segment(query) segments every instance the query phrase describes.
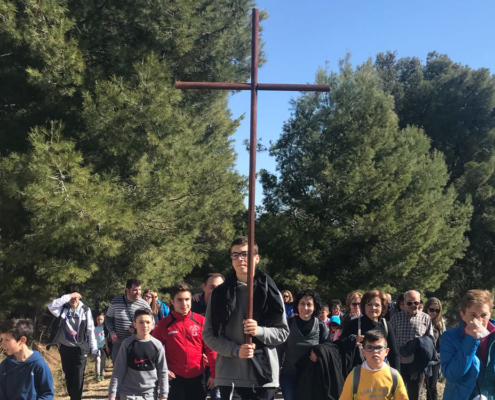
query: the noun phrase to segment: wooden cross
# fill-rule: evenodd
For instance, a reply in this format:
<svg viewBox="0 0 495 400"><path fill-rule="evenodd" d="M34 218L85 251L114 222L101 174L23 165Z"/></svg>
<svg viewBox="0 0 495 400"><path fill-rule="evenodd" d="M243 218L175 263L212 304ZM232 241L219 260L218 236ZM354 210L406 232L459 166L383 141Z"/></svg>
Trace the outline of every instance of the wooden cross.
<svg viewBox="0 0 495 400"><path fill-rule="evenodd" d="M248 284L247 319L253 319L253 307L254 249L255 238L254 234L255 226L255 192L256 170L257 126L257 90L303 91L330 92L330 85L290 84L268 84L258 83L258 52L259 30L259 10L254 8L252 14L252 46L251 69L251 83L205 82L176 82L176 89L197 89L220 90L251 90L250 139L250 150L249 186L248 209ZM251 344L252 340L250 335L246 335L246 342Z"/></svg>

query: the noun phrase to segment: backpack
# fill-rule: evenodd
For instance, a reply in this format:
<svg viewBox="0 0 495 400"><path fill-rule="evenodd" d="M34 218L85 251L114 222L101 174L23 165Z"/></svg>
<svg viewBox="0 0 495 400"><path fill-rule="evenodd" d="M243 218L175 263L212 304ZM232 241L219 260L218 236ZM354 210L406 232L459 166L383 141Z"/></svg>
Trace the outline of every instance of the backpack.
<svg viewBox="0 0 495 400"><path fill-rule="evenodd" d="M353 400L357 400L357 396L358 388L360 380L361 369L362 365L355 367L352 373L352 384L353 396ZM391 399L393 399L395 396L398 386L398 371L390 366L390 369L392 377L392 389L391 391L392 395Z"/></svg>

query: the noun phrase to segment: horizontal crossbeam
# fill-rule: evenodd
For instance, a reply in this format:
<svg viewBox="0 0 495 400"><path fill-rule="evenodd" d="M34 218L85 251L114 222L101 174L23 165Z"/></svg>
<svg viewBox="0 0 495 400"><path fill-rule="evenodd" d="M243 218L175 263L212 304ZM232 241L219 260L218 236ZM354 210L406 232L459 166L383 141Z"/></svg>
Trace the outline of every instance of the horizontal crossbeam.
<svg viewBox="0 0 495 400"><path fill-rule="evenodd" d="M248 83L211 82L183 82L179 81L175 83L177 89L198 89L221 90L252 90L252 85ZM330 91L330 85L300 84L281 84L259 83L255 86L257 90L261 90L268 91L272 90L281 91L303 91L326 92Z"/></svg>

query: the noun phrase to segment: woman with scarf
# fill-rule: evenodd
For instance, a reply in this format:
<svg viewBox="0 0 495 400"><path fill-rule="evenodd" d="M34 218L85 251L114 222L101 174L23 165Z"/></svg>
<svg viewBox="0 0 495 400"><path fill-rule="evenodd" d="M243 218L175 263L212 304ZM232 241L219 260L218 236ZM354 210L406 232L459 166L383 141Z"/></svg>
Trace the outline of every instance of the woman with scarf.
<svg viewBox="0 0 495 400"><path fill-rule="evenodd" d="M388 361L391 367L399 371L400 365L399 354L394 331L390 322L385 320L384 317L387 311L388 301L385 293L379 290L372 290L365 293L362 298L360 305L362 316L354 319L349 322L343 332L340 338L356 338L355 343L354 355L352 361L351 369L356 366L362 364L361 351L359 350L364 334L370 330L374 330L378 329L382 331L387 341L390 350L388 356Z"/></svg>
<svg viewBox="0 0 495 400"><path fill-rule="evenodd" d="M284 400L293 400L297 385L297 369L296 364L302 357L308 357L313 346L329 341L329 331L325 323L319 320L318 318L322 304L318 293L310 289L306 289L296 294L294 301L294 309L297 315L289 319L288 323L289 327L289 336L283 347L285 355L280 377L281 388L283 393Z"/></svg>
<svg viewBox="0 0 495 400"><path fill-rule="evenodd" d="M348 311L341 319L341 329L345 329L348 323L352 320L361 316L361 311L360 306L363 295L357 291L352 291L347 295L346 299L346 303Z"/></svg>

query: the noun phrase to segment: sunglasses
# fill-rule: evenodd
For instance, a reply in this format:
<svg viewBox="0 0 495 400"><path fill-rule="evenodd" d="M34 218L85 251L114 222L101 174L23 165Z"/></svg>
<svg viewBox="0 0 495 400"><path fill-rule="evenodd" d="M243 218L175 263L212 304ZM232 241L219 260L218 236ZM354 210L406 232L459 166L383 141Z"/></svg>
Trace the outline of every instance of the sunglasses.
<svg viewBox="0 0 495 400"><path fill-rule="evenodd" d="M360 306L361 303L359 302L355 302L350 304L352 304L352 306Z"/></svg>
<svg viewBox="0 0 495 400"><path fill-rule="evenodd" d="M289 296L288 295L284 295L283 298L289 298Z"/></svg>
<svg viewBox="0 0 495 400"><path fill-rule="evenodd" d="M416 306L417 306L421 303L418 301L413 301L415 302L411 301L408 301L407 304L408 306L412 306L414 304Z"/></svg>
<svg viewBox="0 0 495 400"><path fill-rule="evenodd" d="M439 313L441 310L440 309L428 308L429 311L433 313Z"/></svg>

